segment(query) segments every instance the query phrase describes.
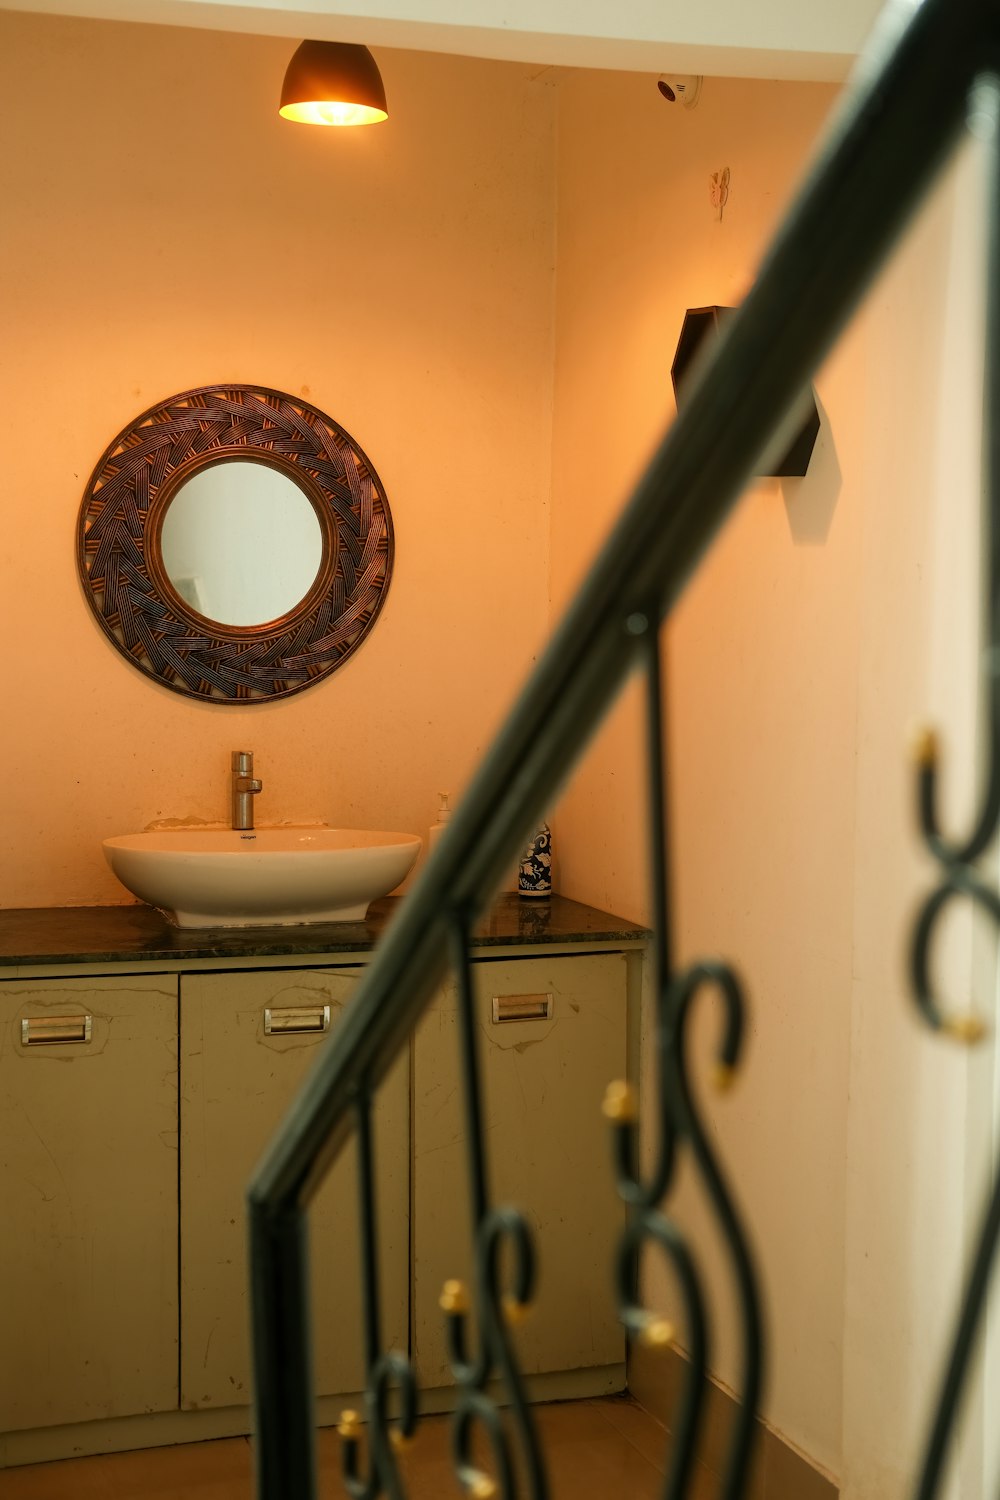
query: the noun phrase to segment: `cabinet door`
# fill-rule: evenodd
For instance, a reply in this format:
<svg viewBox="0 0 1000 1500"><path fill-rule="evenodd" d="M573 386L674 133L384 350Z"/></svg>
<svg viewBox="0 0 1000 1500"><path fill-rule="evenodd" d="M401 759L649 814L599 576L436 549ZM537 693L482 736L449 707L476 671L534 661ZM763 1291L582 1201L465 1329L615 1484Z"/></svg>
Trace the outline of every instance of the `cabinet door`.
<svg viewBox="0 0 1000 1500"><path fill-rule="evenodd" d="M476 962L473 968L485 1102L484 1113L492 1202L521 1206L533 1230L538 1257L537 1299L531 1317L517 1328L516 1341L523 1372L563 1371L623 1361L624 1343L612 1296L613 1254L625 1217L613 1187L607 1126L600 1109L607 1082L625 1075L627 965L623 954ZM455 988L445 987L417 1031L414 1054L414 1345L422 1383L429 1388L451 1383L439 1295L446 1278L470 1279L470 1223ZM545 1019L494 1020L494 999L500 1017L517 997L551 997L551 1015Z"/></svg>
<svg viewBox="0 0 1000 1500"><path fill-rule="evenodd" d="M177 1190L176 981L173 976L0 982L0 1197L5 1227L0 1240L0 1427L7 1431L172 1409L177 1406Z"/></svg>
<svg viewBox="0 0 1000 1500"><path fill-rule="evenodd" d="M290 1008L294 1024L315 1025L327 1005L333 1027L361 973L357 970L205 974L181 979L181 1406L188 1408L246 1405L252 1400L245 1193L248 1181L323 1043L323 1032L266 1030L265 1010L275 1028L288 1023ZM334 1167L308 1211L314 1369L317 1395L359 1391L364 1386L355 1148L351 1142ZM408 1148L409 1057L404 1056L379 1090L373 1125L379 1164L376 1200L380 1241L384 1340L406 1350L409 1225Z"/></svg>

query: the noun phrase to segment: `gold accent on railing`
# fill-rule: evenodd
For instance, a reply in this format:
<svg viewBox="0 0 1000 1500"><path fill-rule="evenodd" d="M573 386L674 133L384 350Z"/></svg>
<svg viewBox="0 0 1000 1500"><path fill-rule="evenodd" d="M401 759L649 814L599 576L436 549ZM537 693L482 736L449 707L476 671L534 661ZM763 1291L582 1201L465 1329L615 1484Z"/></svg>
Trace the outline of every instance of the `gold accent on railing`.
<svg viewBox="0 0 1000 1500"><path fill-rule="evenodd" d="M662 1317L652 1316L642 1328L639 1334L640 1342L648 1348L665 1348L673 1343L676 1333L674 1325L668 1320Z"/></svg>
<svg viewBox="0 0 1000 1500"><path fill-rule="evenodd" d="M358 1413L352 1409L342 1411L337 1429L339 1435L344 1439L356 1440L360 1435L360 1425Z"/></svg>
<svg viewBox="0 0 1000 1500"><path fill-rule="evenodd" d="M634 1123L638 1118L638 1101L635 1089L626 1081L618 1080L610 1083L607 1087L602 1106L602 1112L606 1118L615 1123Z"/></svg>
<svg viewBox="0 0 1000 1500"><path fill-rule="evenodd" d="M467 1493L475 1500L490 1500L496 1493L496 1483L491 1477L483 1473L477 1473L471 1480Z"/></svg>
<svg viewBox="0 0 1000 1500"><path fill-rule="evenodd" d="M470 1307L470 1299L468 1291L464 1283L459 1280L447 1280L444 1285L439 1301L440 1308L445 1312L450 1314L467 1313Z"/></svg>
<svg viewBox="0 0 1000 1500"><path fill-rule="evenodd" d="M711 1076L712 1086L719 1092L725 1092L731 1089L736 1079L736 1070L726 1063L717 1063L713 1068Z"/></svg>
<svg viewBox="0 0 1000 1500"><path fill-rule="evenodd" d="M915 763L920 769L932 769L937 766L939 758L939 739L936 731L929 727L923 727L914 734L912 745L912 756Z"/></svg>
<svg viewBox="0 0 1000 1500"><path fill-rule="evenodd" d="M983 1039L987 1033L987 1027L980 1017L972 1013L947 1018L942 1025L942 1031L947 1035L963 1044L971 1046L975 1045Z"/></svg>
<svg viewBox="0 0 1000 1500"><path fill-rule="evenodd" d="M506 1321L512 1325L519 1325L526 1321L532 1310L531 1303L521 1302L513 1293L505 1292L502 1298L502 1306Z"/></svg>

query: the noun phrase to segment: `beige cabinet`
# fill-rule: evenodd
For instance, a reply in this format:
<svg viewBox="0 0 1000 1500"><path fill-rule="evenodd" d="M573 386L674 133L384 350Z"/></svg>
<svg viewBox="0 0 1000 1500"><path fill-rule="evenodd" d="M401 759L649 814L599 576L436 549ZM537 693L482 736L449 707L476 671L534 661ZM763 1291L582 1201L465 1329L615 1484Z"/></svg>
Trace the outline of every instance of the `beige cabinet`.
<svg viewBox="0 0 1000 1500"><path fill-rule="evenodd" d="M612 1295L613 1250L625 1220L613 1186L608 1128L600 1109L607 1082L626 1075L627 958L620 953L481 961L473 964L492 1202L524 1207L535 1235L539 1273L536 1304L529 1319L516 1330L519 1359L525 1374L616 1364L624 1360L624 1342ZM415 1033L413 1087L413 1336L421 1384L432 1388L450 1383L439 1294L446 1278L470 1279L469 1203L455 988L443 990Z"/></svg>
<svg viewBox="0 0 1000 1500"><path fill-rule="evenodd" d="M251 1384L245 1190L261 1155L353 993L367 956L334 967L215 970L151 976L108 975L0 980L0 1186L6 1230L0 1241L0 1465L248 1430ZM606 1083L626 1072L627 998L642 957L633 951L477 959L473 962L493 1202L523 1205L536 1235L540 1274L534 1314L516 1333L522 1367L529 1374L587 1371L596 1391L619 1379L625 1352L611 1293L611 1269L623 1212L613 1191L607 1130L599 1109ZM454 986L445 987L379 1090L374 1118L383 1335L386 1345L415 1353L421 1385L447 1406L449 1378L438 1298L445 1279L470 1275L466 1147ZM344 1397L364 1387L355 1142L351 1141L308 1210L316 1396Z"/></svg>
<svg viewBox="0 0 1000 1500"><path fill-rule="evenodd" d="M243 1406L251 1400L245 1188L268 1142L320 1050L324 1012L334 1027L361 970L189 974L181 978L181 1403L184 1408ZM309 1239L316 1394L356 1392L364 1387L355 1151L349 1144L309 1209ZM409 1229L409 1065L405 1054L380 1088L373 1122L378 1163L377 1198L384 1339L396 1348L407 1348Z"/></svg>
<svg viewBox="0 0 1000 1500"><path fill-rule="evenodd" d="M172 976L0 981L0 1199L5 1227L0 1245L0 1432L173 1409L177 1402L177 979Z"/></svg>

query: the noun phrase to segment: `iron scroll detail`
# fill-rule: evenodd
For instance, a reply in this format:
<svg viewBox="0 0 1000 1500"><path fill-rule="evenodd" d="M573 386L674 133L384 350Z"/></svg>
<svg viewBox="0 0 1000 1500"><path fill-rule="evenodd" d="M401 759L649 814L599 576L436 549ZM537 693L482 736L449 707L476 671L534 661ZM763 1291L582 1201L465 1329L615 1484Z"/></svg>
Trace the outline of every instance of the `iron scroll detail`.
<svg viewBox="0 0 1000 1500"><path fill-rule="evenodd" d="M418 1423L418 1389L412 1362L404 1354L383 1347L378 1262L378 1240L375 1192L375 1160L371 1090L361 1087L356 1101L358 1202L362 1253L362 1315L366 1366L365 1413L367 1421L367 1466L362 1465L360 1423L355 1410L342 1411L337 1430L342 1441L341 1457L344 1486L351 1500L405 1500L405 1489L395 1455L414 1437ZM394 1422L389 1408L392 1389L398 1390L398 1417Z"/></svg>
<svg viewBox="0 0 1000 1500"><path fill-rule="evenodd" d="M87 601L112 644L139 670L169 689L207 702L244 705L297 693L333 673L364 640L383 606L391 577L394 549L392 520L385 491L369 459L350 435L332 419L304 400L261 386L231 384L195 388L150 407L118 434L99 460L84 492L77 532L78 567ZM240 458L278 470L302 490L316 513L322 538L322 557L314 582L302 599L282 616L259 626L228 626L200 615L173 589L160 556L159 533L166 508L182 483L207 466Z"/></svg>
<svg viewBox="0 0 1000 1500"><path fill-rule="evenodd" d="M472 1294L459 1280L446 1282L439 1303L446 1318L450 1363L458 1391L452 1425L452 1451L455 1470L466 1494L475 1500L497 1495L500 1500L548 1500L549 1487L533 1413L513 1347L511 1329L528 1311L535 1284L535 1251L528 1222L516 1208L490 1204L474 994L469 951L471 921L465 913L454 912L450 925L451 946L458 993L458 1025L465 1111L474 1259ZM473 1444L477 1427L484 1432L494 1471L487 1474L475 1461ZM493 1375L499 1375L510 1414L509 1425L488 1386ZM501 1283L501 1259L506 1245L512 1273L512 1287L504 1292ZM478 1350L471 1351L467 1326L474 1317L478 1333Z"/></svg>
<svg viewBox="0 0 1000 1500"><path fill-rule="evenodd" d="M1000 933L1000 894L985 880L978 862L994 842L1000 825L1000 427L996 415L1000 398L1000 76L993 71L973 84L967 103L976 116L978 133L988 140L989 168L986 273L986 301L981 460L982 475L983 628L986 681L983 710L985 778L970 830L963 839L944 835L938 812L940 748L935 732L924 729L915 746L917 823L926 848L937 865L938 879L917 911L910 946L910 979L913 998L923 1019L931 1029L971 1046L983 1037L987 1028L975 1011L947 1011L931 976L932 939L943 915L955 901L964 898L989 919L995 932ZM940 1493L945 1464L981 1324L1000 1241L1000 1168L996 1170L982 1210L971 1260L914 1491L918 1500L932 1500Z"/></svg>
<svg viewBox="0 0 1000 1500"><path fill-rule="evenodd" d="M446 1324L447 1349L457 1394L450 1428L453 1467L461 1489L472 1500L548 1500L549 1490L536 1424L514 1347L513 1330L530 1309L536 1278L535 1247L527 1219L517 1208L490 1203L474 995L469 948L470 921L452 912L449 923L457 987L459 1045L465 1109L473 1262L470 1286L454 1278L445 1283L438 1303ZM382 1346L374 1184L375 1161L370 1090L361 1085L355 1100L362 1263L362 1305L366 1358L364 1405L367 1442L358 1411L343 1411L338 1425L343 1483L350 1500L406 1500L406 1474L396 1457L417 1434L420 1420L417 1377L411 1360Z"/></svg>
<svg viewBox="0 0 1000 1500"><path fill-rule="evenodd" d="M643 639L646 685L647 765L655 942L653 958L653 998L658 1079L653 1110L659 1134L652 1168L645 1178L638 1165L638 1100L630 1084L621 1082L609 1086L603 1110L613 1127L613 1159L618 1193L628 1208L628 1221L618 1249L616 1280L620 1319L630 1335L651 1348L666 1348L676 1337L672 1321L642 1306L639 1293L640 1258L646 1245L664 1252L676 1279L685 1316L686 1372L662 1492L663 1500L681 1500L688 1494L697 1448L710 1355L710 1320L697 1263L684 1234L663 1206L674 1179L679 1150L688 1146L727 1249L737 1293L742 1353L740 1403L732 1427L719 1494L723 1500L739 1500L747 1493L764 1366L763 1329L757 1277L748 1240L724 1172L711 1145L691 1080L687 1043L690 1019L698 995L710 987L718 992L723 1008L723 1028L712 1079L719 1090L729 1087L739 1063L745 1028L746 1004L741 984L731 966L709 959L675 971L671 943L663 663L653 611L629 616L625 629Z"/></svg>

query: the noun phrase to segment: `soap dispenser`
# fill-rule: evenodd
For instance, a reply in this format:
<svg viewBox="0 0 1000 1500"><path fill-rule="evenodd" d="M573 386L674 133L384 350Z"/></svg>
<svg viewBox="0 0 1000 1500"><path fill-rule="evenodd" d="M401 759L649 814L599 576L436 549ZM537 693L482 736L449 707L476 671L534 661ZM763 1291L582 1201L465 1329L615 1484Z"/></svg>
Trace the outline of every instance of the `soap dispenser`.
<svg viewBox="0 0 1000 1500"><path fill-rule="evenodd" d="M432 853L437 841L450 819L452 810L450 806L450 793L444 792L438 792L439 806L435 823L430 826L428 836L428 854Z"/></svg>

